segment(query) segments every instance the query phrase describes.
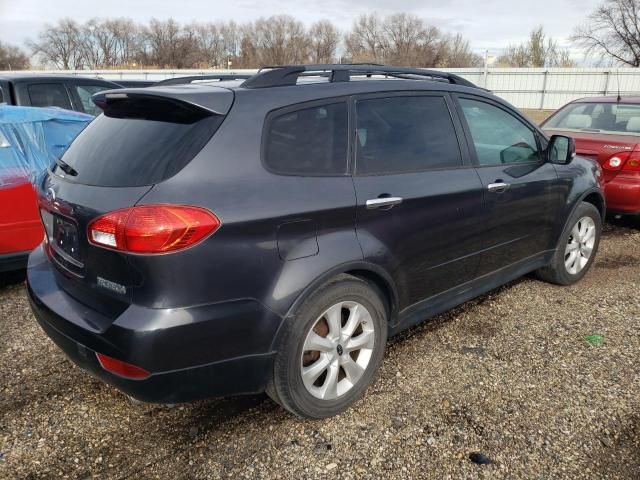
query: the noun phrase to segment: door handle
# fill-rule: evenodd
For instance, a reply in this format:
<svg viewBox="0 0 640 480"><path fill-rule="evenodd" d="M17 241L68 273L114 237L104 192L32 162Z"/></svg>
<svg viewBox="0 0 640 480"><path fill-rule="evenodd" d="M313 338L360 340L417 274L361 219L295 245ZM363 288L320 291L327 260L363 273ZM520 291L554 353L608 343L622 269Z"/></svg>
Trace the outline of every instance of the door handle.
<svg viewBox="0 0 640 480"><path fill-rule="evenodd" d="M487 186L487 188L489 192L498 193L502 193L509 189L511 185L507 183L501 182L495 182L497 183L492 183Z"/></svg>
<svg viewBox="0 0 640 480"><path fill-rule="evenodd" d="M390 208L403 202L403 198L399 197L383 197L381 198L370 199L366 201L366 209L375 209L383 207L388 207Z"/></svg>

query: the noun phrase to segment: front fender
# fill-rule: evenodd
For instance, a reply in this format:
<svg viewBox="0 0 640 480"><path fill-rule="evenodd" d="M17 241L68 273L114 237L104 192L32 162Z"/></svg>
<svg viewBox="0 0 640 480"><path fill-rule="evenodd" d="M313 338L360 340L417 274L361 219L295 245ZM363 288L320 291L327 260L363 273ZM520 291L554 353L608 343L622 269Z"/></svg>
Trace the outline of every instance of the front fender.
<svg viewBox="0 0 640 480"><path fill-rule="evenodd" d="M581 202L586 200L590 203L594 203L599 210L604 221L606 210L606 204L604 195L598 179L601 174L599 165L595 162L591 160L577 156L569 165L555 165L560 185L564 192L564 203L558 211L559 216L555 226L553 238L556 246L568 220Z"/></svg>

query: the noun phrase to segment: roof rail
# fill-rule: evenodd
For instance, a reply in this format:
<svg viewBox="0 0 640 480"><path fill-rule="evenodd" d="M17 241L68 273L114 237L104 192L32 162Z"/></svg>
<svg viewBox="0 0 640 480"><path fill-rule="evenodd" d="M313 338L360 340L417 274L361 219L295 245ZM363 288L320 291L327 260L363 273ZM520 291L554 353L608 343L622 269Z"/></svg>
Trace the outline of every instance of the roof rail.
<svg viewBox="0 0 640 480"><path fill-rule="evenodd" d="M439 81L445 81L452 84L475 88L480 88L471 82L457 75L435 70L372 64L314 64L310 65L270 66L261 68L257 74L244 81L241 86L245 88L261 88L281 86L295 86L299 77L313 74L328 76L330 82L344 82L349 81L351 76L356 75L362 76L381 75L389 77L411 79L417 77L427 77L432 80Z"/></svg>
<svg viewBox="0 0 640 480"><path fill-rule="evenodd" d="M231 73L229 74L210 74L178 77L174 77L156 82L154 86L178 85L194 83L202 81L203 82L215 80L223 81L230 80L244 80L250 78L252 75Z"/></svg>

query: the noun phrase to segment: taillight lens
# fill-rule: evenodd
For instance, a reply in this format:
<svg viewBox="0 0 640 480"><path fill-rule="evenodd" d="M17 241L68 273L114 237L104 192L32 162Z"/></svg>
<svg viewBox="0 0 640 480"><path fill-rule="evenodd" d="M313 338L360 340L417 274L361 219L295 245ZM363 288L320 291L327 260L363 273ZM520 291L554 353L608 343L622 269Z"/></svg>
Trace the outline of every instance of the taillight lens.
<svg viewBox="0 0 640 480"><path fill-rule="evenodd" d="M177 205L144 205L114 211L97 218L90 223L88 229L88 240L93 245L126 252L144 254L152 254L173 252L190 247L215 232L221 225L220 220L211 212L205 209L197 207Z"/></svg>
<svg viewBox="0 0 640 480"><path fill-rule="evenodd" d="M623 171L628 172L635 172L640 173L640 151L634 150L630 155L626 162L625 162L623 167Z"/></svg>
<svg viewBox="0 0 640 480"><path fill-rule="evenodd" d="M608 159L604 162L603 167L609 170L620 170L622 167L625 161L629 158L630 152L622 152L614 155Z"/></svg>
<svg viewBox="0 0 640 480"><path fill-rule="evenodd" d="M100 353L96 353L96 356L102 368L111 373L129 379L140 380L148 378L151 373L142 368L134 365L108 356Z"/></svg>

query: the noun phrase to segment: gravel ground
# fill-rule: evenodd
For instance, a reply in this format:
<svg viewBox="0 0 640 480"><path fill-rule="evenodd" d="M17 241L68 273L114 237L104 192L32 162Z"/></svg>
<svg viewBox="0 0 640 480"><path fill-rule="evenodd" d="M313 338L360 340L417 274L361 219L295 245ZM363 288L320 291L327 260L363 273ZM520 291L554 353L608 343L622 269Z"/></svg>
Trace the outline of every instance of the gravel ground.
<svg viewBox="0 0 640 480"><path fill-rule="evenodd" d="M334 419L304 422L289 415L264 396L230 398L177 406L133 405L122 395L73 366L35 325L22 286L17 277L5 278L0 290L0 478L96 478L116 479L159 478L484 478L553 479L640 478L640 295L640 231L636 225L607 226L594 267L581 283L567 289L525 278L439 316L391 341L377 382L354 408ZM472 452L480 452L493 462L483 466L470 461ZM583 338L595 333L604 336L603 344L593 346Z"/></svg>

